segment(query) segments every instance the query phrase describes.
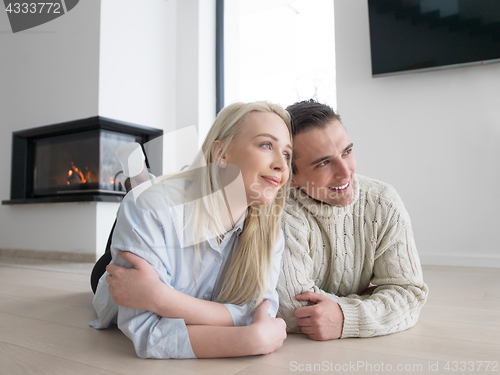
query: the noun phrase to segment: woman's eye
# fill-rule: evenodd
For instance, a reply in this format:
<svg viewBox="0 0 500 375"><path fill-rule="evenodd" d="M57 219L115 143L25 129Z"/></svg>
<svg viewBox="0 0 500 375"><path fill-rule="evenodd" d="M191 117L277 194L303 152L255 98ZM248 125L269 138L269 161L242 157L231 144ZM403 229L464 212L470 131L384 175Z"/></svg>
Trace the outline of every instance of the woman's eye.
<svg viewBox="0 0 500 375"><path fill-rule="evenodd" d="M266 148L271 149L271 144L267 142L262 144L261 143L261 147L262 147Z"/></svg>
<svg viewBox="0 0 500 375"><path fill-rule="evenodd" d="M287 152L286 152L283 154L286 160L289 160L291 157L291 155Z"/></svg>

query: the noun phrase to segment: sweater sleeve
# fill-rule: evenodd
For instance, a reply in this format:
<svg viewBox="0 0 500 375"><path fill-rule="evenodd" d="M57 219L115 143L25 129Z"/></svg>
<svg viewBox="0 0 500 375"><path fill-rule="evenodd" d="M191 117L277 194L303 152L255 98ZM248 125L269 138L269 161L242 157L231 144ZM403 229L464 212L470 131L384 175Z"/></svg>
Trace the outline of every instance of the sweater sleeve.
<svg viewBox="0 0 500 375"><path fill-rule="evenodd" d="M342 338L353 337L368 337L384 335L402 331L414 326L417 322L420 311L427 298L428 289L422 278L422 272L410 224L399 216L399 221L383 235L386 236L376 250L371 283L378 286L371 296L360 296L355 294L335 299L340 306L344 315L344 326L342 332Z"/></svg>
<svg viewBox="0 0 500 375"><path fill-rule="evenodd" d="M283 227L285 238L285 249L282 256L281 270L277 287L277 291L279 296L279 307L277 316L285 320L287 327L287 332L294 333L302 332L300 326L296 323L295 310L299 307L308 305L308 301L298 301L294 296L309 291L324 293L316 286L312 277L313 273L313 261L310 255L310 228L307 219L289 207L285 207L283 218Z"/></svg>
<svg viewBox="0 0 500 375"><path fill-rule="evenodd" d="M371 296L360 296L355 294L348 296L334 299L340 306L344 315L344 322L342 338L355 337L368 337L384 335L402 331L412 327L416 324L421 309L427 299L428 289L423 280L420 262L416 248L409 218L401 202L398 209L394 210L388 224L379 234L374 259L371 283L378 286Z"/></svg>

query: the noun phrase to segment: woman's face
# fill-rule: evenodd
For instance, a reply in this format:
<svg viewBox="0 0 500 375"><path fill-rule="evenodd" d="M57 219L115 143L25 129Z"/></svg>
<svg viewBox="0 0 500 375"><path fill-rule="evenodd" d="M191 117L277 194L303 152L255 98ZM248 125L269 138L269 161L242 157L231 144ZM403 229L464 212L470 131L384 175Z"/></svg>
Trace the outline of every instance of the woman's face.
<svg viewBox="0 0 500 375"><path fill-rule="evenodd" d="M288 161L292 154L290 135L287 127L281 117L274 113L253 111L244 118L240 131L233 140L232 144L221 159L226 163L236 165L241 171L248 205L254 204L267 205L271 203L278 190L285 184L289 177Z"/></svg>

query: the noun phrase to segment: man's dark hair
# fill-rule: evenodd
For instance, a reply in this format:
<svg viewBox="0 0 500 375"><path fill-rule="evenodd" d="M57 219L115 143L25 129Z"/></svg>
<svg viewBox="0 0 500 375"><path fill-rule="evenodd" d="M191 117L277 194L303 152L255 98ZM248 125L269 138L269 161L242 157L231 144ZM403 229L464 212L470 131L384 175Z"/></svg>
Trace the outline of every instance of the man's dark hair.
<svg viewBox="0 0 500 375"><path fill-rule="evenodd" d="M334 111L331 107L325 104L322 104L313 99L297 102L287 107L286 109L289 113L291 117L292 127L292 137L298 134L314 128L323 128L325 127L334 120L341 122L340 115Z"/></svg>
<svg viewBox="0 0 500 375"><path fill-rule="evenodd" d="M292 138L298 134L317 128L324 128L333 121L336 120L341 121L340 115L334 111L331 107L325 104L322 104L313 99L297 102L287 107L286 109L289 113L291 117ZM297 173L297 169L292 156L292 173Z"/></svg>

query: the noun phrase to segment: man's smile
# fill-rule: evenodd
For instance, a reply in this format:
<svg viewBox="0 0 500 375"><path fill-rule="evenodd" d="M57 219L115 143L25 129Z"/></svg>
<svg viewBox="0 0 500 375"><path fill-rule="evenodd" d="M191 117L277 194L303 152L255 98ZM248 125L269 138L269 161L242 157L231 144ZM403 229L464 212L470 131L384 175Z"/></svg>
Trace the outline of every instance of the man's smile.
<svg viewBox="0 0 500 375"><path fill-rule="evenodd" d="M345 190L350 186L350 182L348 182L343 185L336 187L329 187L329 189L336 191L341 192Z"/></svg>

